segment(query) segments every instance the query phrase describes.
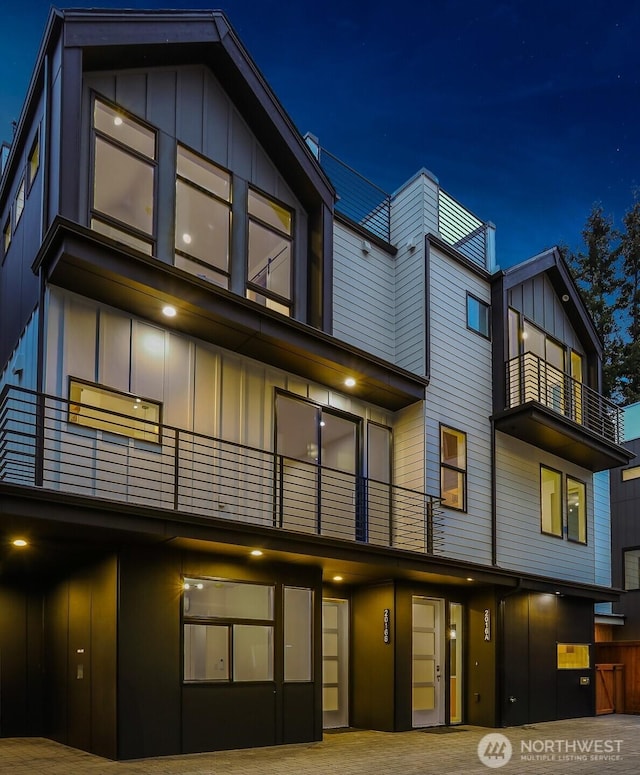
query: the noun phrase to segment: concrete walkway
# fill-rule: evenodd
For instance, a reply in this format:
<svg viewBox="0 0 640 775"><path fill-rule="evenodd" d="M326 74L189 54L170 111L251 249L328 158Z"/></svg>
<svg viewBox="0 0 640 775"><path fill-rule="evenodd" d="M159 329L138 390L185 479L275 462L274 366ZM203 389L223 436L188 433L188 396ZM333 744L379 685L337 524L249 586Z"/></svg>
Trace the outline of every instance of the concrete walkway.
<svg viewBox="0 0 640 775"><path fill-rule="evenodd" d="M391 734L371 731L344 731L327 733L323 741L316 743L118 762L113 762L39 738L0 738L0 773L14 775L331 775L484 775L490 772L530 775L563 775L568 772L583 775L637 775L640 771L640 716L610 715L595 718L543 723L500 730L489 730L476 727L462 727ZM485 757L486 765L479 759L478 750Z"/></svg>

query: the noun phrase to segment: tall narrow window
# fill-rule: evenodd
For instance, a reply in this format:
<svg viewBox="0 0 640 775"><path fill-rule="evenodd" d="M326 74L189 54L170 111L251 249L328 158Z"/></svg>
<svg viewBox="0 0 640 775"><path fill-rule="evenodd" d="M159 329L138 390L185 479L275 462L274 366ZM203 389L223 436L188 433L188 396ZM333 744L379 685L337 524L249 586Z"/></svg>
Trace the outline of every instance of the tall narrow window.
<svg viewBox="0 0 640 775"><path fill-rule="evenodd" d="M562 537L562 474L559 472L541 465L541 532L556 536Z"/></svg>
<svg viewBox="0 0 640 775"><path fill-rule="evenodd" d="M2 243L3 245L3 254L6 254L10 246L12 238L11 219L10 213L6 219L3 229Z"/></svg>
<svg viewBox="0 0 640 775"><path fill-rule="evenodd" d="M229 283L229 254L231 211L231 174L184 147L178 145L177 156L175 246L175 265L201 278L226 288Z"/></svg>
<svg viewBox="0 0 640 775"><path fill-rule="evenodd" d="M586 492L586 487L585 483L571 477L567 477L567 536L569 540L583 543L587 543Z"/></svg>
<svg viewBox="0 0 640 775"><path fill-rule="evenodd" d="M290 315L292 274L292 239L293 227L291 211L273 200L250 189L248 196L249 229L248 242L248 264L247 297L261 304L284 314Z"/></svg>
<svg viewBox="0 0 640 775"><path fill-rule="evenodd" d="M15 203L15 225L17 226L24 210L25 202L25 182L24 177L20 183L16 196Z"/></svg>
<svg viewBox="0 0 640 775"><path fill-rule="evenodd" d="M621 481L625 482L640 478L640 466L635 466L630 468L624 469L621 472Z"/></svg>
<svg viewBox="0 0 640 775"><path fill-rule="evenodd" d="M284 681L310 681L312 677L312 625L313 603L312 589L307 588L284 587Z"/></svg>
<svg viewBox="0 0 640 775"><path fill-rule="evenodd" d="M39 133L37 133L33 142L28 158L27 170L28 176L28 190L30 190L39 168L40 160L40 156Z"/></svg>
<svg viewBox="0 0 640 775"><path fill-rule="evenodd" d="M464 432L441 426L440 433L441 479L441 495L443 505L453 509L466 510L466 473L467 467L466 436Z"/></svg>
<svg viewBox="0 0 640 775"><path fill-rule="evenodd" d="M94 105L94 171L91 227L97 231L150 254L152 250L154 233L154 198L156 158L156 137L154 131L116 107L96 99Z"/></svg>

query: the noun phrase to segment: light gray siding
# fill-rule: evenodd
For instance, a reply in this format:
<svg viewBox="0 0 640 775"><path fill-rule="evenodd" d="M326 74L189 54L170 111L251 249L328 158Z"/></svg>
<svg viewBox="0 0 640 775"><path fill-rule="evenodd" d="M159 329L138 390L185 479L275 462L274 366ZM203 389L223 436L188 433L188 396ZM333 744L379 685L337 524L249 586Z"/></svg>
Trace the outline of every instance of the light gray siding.
<svg viewBox="0 0 640 775"><path fill-rule="evenodd" d="M498 565L510 569L539 574L544 576L578 582L595 583L594 492L591 472L512 437L498 432L496 438L497 482L497 533ZM587 544L583 545L552 536L542 534L540 508L540 467L541 463L585 482L587 486Z"/></svg>
<svg viewBox="0 0 640 775"><path fill-rule="evenodd" d="M492 382L491 341L467 328L466 313L467 290L489 304L490 292L488 282L435 248L430 251L430 277L431 299L429 320L431 344L431 379L427 394L426 410L427 456L427 491L440 493L440 424L446 425L467 434L467 513L445 508L445 554L456 558L486 564L491 564L491 435L489 418L492 410Z"/></svg>
<svg viewBox="0 0 640 775"><path fill-rule="evenodd" d="M362 248L363 238L336 220L334 224L334 242L333 247L334 269L333 304L334 315L333 326L334 336L391 362L395 362L395 263L393 257L372 243L369 252L365 253Z"/></svg>
<svg viewBox="0 0 640 775"><path fill-rule="evenodd" d="M36 310L29 320L14 350L11 354L5 368L0 374L0 392L5 385L13 385L32 390L37 389L37 358L38 336L38 310Z"/></svg>
<svg viewBox="0 0 640 775"><path fill-rule="evenodd" d="M610 471L604 471L593 474L593 487L594 493L593 500L594 522L595 568L595 583L610 586L611 582L611 518L610 495Z"/></svg>

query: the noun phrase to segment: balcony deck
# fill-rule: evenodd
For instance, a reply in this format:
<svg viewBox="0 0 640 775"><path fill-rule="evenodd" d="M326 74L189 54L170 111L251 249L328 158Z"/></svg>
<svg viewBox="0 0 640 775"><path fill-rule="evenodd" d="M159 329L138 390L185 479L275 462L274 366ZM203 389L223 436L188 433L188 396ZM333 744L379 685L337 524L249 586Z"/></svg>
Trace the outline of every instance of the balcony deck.
<svg viewBox="0 0 640 775"><path fill-rule="evenodd" d="M604 470L628 463L632 456L622 445L624 437L624 413L619 407L595 391L531 352L527 352L507 362L505 370L507 407L493 418L497 429L593 471Z"/></svg>
<svg viewBox="0 0 640 775"><path fill-rule="evenodd" d="M271 451L242 445L165 425L147 425L116 413L75 404L61 398L7 386L0 395L0 482L96 499L157 508L185 516L226 521L380 547L390 547L431 555L439 553L442 545L442 514L435 496L283 456ZM78 422L78 408L89 409L94 427Z"/></svg>

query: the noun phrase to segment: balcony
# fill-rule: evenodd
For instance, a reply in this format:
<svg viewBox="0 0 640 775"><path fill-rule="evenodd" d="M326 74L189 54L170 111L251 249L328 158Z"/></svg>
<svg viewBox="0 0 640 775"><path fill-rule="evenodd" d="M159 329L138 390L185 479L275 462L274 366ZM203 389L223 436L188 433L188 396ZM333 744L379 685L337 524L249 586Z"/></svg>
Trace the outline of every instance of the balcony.
<svg viewBox="0 0 640 775"><path fill-rule="evenodd" d="M61 398L7 386L0 395L0 484L5 483L93 499L161 509L187 520L191 517L239 522L271 529L437 555L442 545L442 518L437 497L258 449L164 425L156 425L93 407L73 404ZM78 421L80 407L93 426Z"/></svg>
<svg viewBox="0 0 640 775"><path fill-rule="evenodd" d="M624 416L621 409L595 391L531 352L528 352L507 362L505 371L506 385L506 408L494 417L497 429L593 471L603 470L628 463L631 455L621 444L624 437Z"/></svg>

